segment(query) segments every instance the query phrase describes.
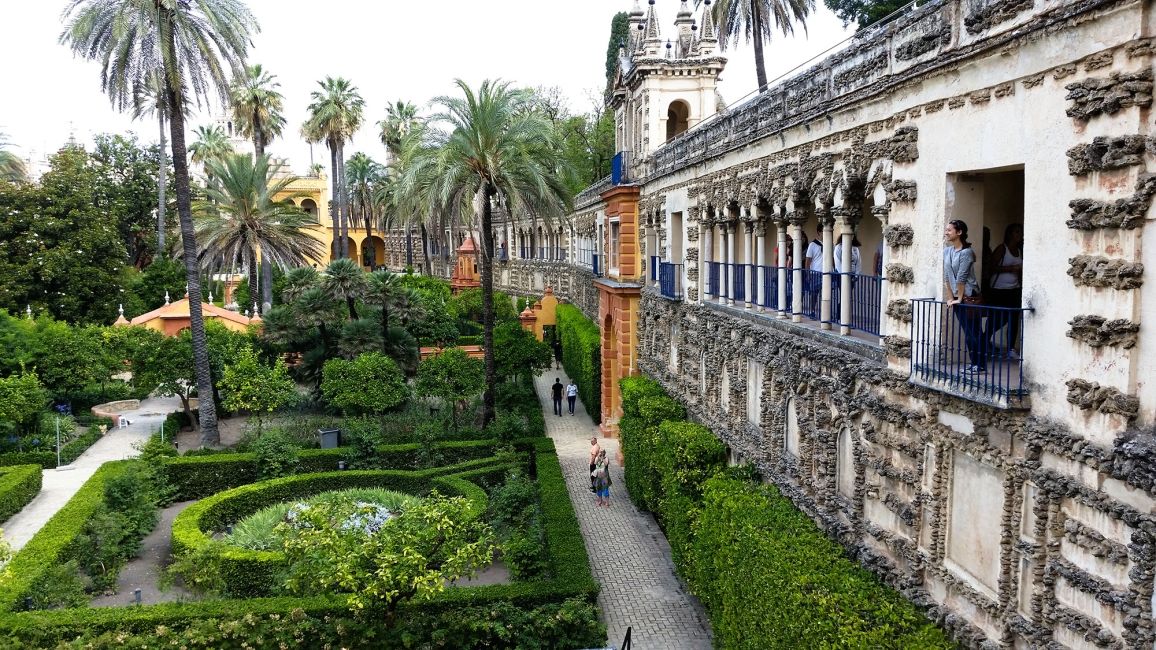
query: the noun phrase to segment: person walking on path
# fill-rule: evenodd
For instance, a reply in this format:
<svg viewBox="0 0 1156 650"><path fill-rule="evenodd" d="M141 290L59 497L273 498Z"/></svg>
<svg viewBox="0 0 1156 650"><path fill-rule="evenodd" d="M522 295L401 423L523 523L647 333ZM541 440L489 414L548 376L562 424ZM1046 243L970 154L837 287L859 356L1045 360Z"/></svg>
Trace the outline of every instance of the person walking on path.
<svg viewBox="0 0 1156 650"><path fill-rule="evenodd" d="M569 414L574 416L575 412L575 405L578 391L577 386L572 378L566 389L566 395L567 397Z"/></svg>
<svg viewBox="0 0 1156 650"><path fill-rule="evenodd" d="M610 489L611 481L608 461L606 451L601 449L598 456L595 468L592 474L595 485L596 501L597 505L610 507Z"/></svg>
<svg viewBox="0 0 1156 650"><path fill-rule="evenodd" d="M589 469L591 480L591 492L597 492L594 476L598 458L604 451L600 446L597 437L592 437L590 441L591 445L589 455Z"/></svg>
<svg viewBox="0 0 1156 650"><path fill-rule="evenodd" d="M557 377L552 387L552 397L554 412L554 414L560 417L562 416L562 399L564 386Z"/></svg>

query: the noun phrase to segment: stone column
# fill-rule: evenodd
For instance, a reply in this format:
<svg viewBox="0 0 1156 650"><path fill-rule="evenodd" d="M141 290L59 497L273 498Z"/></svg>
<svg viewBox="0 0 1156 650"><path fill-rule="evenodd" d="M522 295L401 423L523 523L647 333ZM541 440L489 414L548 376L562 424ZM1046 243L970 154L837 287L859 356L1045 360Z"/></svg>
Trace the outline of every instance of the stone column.
<svg viewBox="0 0 1156 650"><path fill-rule="evenodd" d="M787 222L779 220L775 222L776 228L776 251L777 255L775 260L777 280L777 303L778 307L777 314L780 319L785 319L789 312L786 304L788 271L786 267L787 256L786 243L786 234Z"/></svg>
<svg viewBox="0 0 1156 650"><path fill-rule="evenodd" d="M796 220L792 222L793 244L792 278L793 286L793 292L791 310L791 316L792 322L801 322L803 307L803 273L802 264L804 260L804 245L801 221Z"/></svg>
<svg viewBox="0 0 1156 650"><path fill-rule="evenodd" d="M844 230L841 235L840 268L843 272L840 276L840 288L841 296L839 308L840 335L849 335L850 329L852 299L851 301L852 279L851 274L852 245L853 235L845 220L844 222Z"/></svg>
<svg viewBox="0 0 1156 650"><path fill-rule="evenodd" d="M752 310L758 305L758 276L759 272L757 244L762 238L761 234L756 236L756 223L747 221L746 228L745 263L747 271L744 276L746 302L745 309Z"/></svg>
<svg viewBox="0 0 1156 650"><path fill-rule="evenodd" d="M755 283L756 290L758 294L755 298L754 302L758 305L758 312L765 312L766 308L761 301L762 297L766 292L765 288L769 281L767 276L765 246L766 222L760 219L756 222L755 231L755 258L757 279Z"/></svg>
<svg viewBox="0 0 1156 650"><path fill-rule="evenodd" d="M890 248L885 238L882 242L879 299L880 305L879 326L880 344L883 345L883 338L890 333L886 313L889 300L889 288L886 279L887 267L890 255ZM872 213L881 221L882 233L886 233L889 221L889 209L885 206L875 206ZM872 253L872 264L874 264L874 253Z"/></svg>
<svg viewBox="0 0 1156 650"><path fill-rule="evenodd" d="M709 281L711 264L714 260L714 228L713 223L706 221L704 216L700 225L701 233L700 239L701 259L701 265L700 278L702 290L700 292L700 302L705 302L710 283Z"/></svg>
<svg viewBox="0 0 1156 650"><path fill-rule="evenodd" d="M725 282L727 287L725 304L730 305L734 305L734 284L735 276L734 272L735 260L735 248L734 244L735 226L734 222L728 222L723 225L726 249L725 258L726 265Z"/></svg>
<svg viewBox="0 0 1156 650"><path fill-rule="evenodd" d="M822 265L823 273L822 278L820 312L821 329L827 330L831 329L832 308L831 299L832 288L830 274L834 271L833 254L834 239L833 232L834 221L829 216L820 220L822 232L822 254L823 258Z"/></svg>

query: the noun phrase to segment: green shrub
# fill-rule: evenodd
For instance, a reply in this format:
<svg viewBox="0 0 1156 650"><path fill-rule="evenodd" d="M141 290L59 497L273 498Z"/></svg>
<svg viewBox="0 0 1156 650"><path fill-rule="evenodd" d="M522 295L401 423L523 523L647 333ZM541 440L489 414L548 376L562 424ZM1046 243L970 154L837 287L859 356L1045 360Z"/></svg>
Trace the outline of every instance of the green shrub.
<svg viewBox="0 0 1156 650"><path fill-rule="evenodd" d="M126 562L139 552L141 540L155 527L158 519L157 506L163 495L158 477L152 467L140 460L127 463L123 471L108 478L103 484L104 502L87 521L77 541L78 550L77 555L80 567L92 580L92 588L99 592L114 588L120 571Z"/></svg>
<svg viewBox="0 0 1156 650"><path fill-rule="evenodd" d="M297 454L298 448L288 436L279 431L271 431L253 443L252 450L256 457L257 468L260 478L267 479L290 475L296 472L300 463Z"/></svg>
<svg viewBox="0 0 1156 650"><path fill-rule="evenodd" d="M820 647L863 648L950 648L955 646L910 603L844 555L842 547L827 538L812 521L773 487L761 487L721 476L707 481L695 537L688 551L691 583L710 611L716 648L797 648Z"/></svg>
<svg viewBox="0 0 1156 650"><path fill-rule="evenodd" d="M27 602L21 604L32 610L40 610L70 608L86 606L89 601L79 574L79 569L76 560L45 567L37 576L30 589Z"/></svg>
<svg viewBox="0 0 1156 650"><path fill-rule="evenodd" d="M74 461L102 436L98 424L105 424L108 420L97 420L97 424L92 425L80 435L61 447L60 460L60 465L68 465ZM46 469L51 469L57 467L57 458L53 444L49 451L15 452L0 454L0 466L9 466L29 464L36 464Z"/></svg>
<svg viewBox="0 0 1156 650"><path fill-rule="evenodd" d="M544 533L539 523L535 520L530 526L513 531L510 535L501 545L503 560L513 580L518 581L526 581L544 577L548 569L548 563L545 556L545 548Z"/></svg>
<svg viewBox="0 0 1156 650"><path fill-rule="evenodd" d="M596 424L600 422L601 410L601 335L597 325L585 317L576 306L565 304L559 304L556 313L556 331L561 343L563 355L563 365L567 374L577 383L579 396L588 413Z"/></svg>
<svg viewBox="0 0 1156 650"><path fill-rule="evenodd" d="M660 509L661 477L659 472L657 455L660 449L658 434L658 426L665 420L682 420L685 416L685 411L679 403L668 396L657 382L646 377L636 376L622 379L620 383L624 416L620 419L619 426L622 450L625 460L625 480L627 491L632 501L640 508L657 513Z"/></svg>
<svg viewBox="0 0 1156 650"><path fill-rule="evenodd" d="M702 484L726 467L726 447L706 428L697 424L667 420L659 425L657 462L661 483L658 511L676 564L683 563L687 548L692 540L692 528L699 513Z"/></svg>
<svg viewBox="0 0 1156 650"><path fill-rule="evenodd" d="M395 513L403 510L408 505L416 501L416 497L399 492L373 488L353 488L344 490L324 492L302 501L286 501L266 507L246 517L235 524L231 533L225 537L225 541L232 545L251 550L280 550L280 538L274 531L275 526L283 521L290 508L296 503L311 505L345 502L352 503L359 502L370 503L383 506Z"/></svg>
<svg viewBox="0 0 1156 650"><path fill-rule="evenodd" d="M42 486L42 468L38 465L32 464L0 468L0 522L4 522L22 509L39 493Z"/></svg>

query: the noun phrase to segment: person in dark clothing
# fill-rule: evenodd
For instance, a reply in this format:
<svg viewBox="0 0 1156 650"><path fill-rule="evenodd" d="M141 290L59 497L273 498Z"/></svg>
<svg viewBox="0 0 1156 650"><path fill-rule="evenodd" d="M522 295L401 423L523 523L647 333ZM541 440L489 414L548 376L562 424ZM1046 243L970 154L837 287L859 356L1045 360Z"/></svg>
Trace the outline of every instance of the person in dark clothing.
<svg viewBox="0 0 1156 650"><path fill-rule="evenodd" d="M554 414L558 416L562 416L562 402L564 386L557 377L555 382L552 386L552 397Z"/></svg>

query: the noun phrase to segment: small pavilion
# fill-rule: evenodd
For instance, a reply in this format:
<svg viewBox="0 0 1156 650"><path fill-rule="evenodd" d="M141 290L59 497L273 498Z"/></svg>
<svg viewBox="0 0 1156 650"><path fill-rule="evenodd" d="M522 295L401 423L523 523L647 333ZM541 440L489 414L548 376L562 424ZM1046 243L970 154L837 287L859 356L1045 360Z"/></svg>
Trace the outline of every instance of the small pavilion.
<svg viewBox="0 0 1156 650"><path fill-rule="evenodd" d="M171 303L166 292L166 302L163 306L129 320L125 319L122 306L119 310L119 316L114 325L123 326L140 326L155 330L167 336L175 336L185 329L190 328L190 300L187 294L180 300ZM247 330L250 325L260 324L262 320L255 310L252 318L236 312L222 308L210 303L200 302L204 321L215 320L231 330L242 332Z"/></svg>
<svg viewBox="0 0 1156 650"><path fill-rule="evenodd" d="M457 263L451 279L451 290L455 294L464 289L480 287L480 276L478 264L478 251L471 233L457 249Z"/></svg>

